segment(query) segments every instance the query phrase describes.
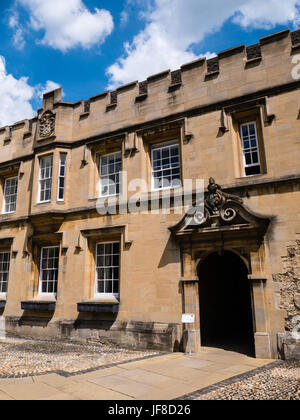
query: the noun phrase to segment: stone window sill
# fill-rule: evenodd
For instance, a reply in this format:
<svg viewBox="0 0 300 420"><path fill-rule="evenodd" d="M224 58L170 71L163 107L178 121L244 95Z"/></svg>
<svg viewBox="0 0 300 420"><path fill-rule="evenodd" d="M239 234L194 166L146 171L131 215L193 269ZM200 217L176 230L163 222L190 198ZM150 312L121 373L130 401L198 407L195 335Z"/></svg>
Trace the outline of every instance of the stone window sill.
<svg viewBox="0 0 300 420"><path fill-rule="evenodd" d="M181 88L182 84L181 82L179 83L175 83L170 85L169 88L169 92L172 92Z"/></svg>
<svg viewBox="0 0 300 420"><path fill-rule="evenodd" d="M106 112L109 112L113 110L117 107L117 104L115 103L113 104L111 104L107 105L106 110Z"/></svg>
<svg viewBox="0 0 300 420"><path fill-rule="evenodd" d="M147 99L148 95L149 94L144 93L146 94L141 94L136 97L135 102L138 103L136 102L141 102Z"/></svg>
<svg viewBox="0 0 300 420"><path fill-rule="evenodd" d="M77 304L78 313L79 312L85 312L104 313L117 313L119 310L119 303L117 302L95 302L92 301L88 302L82 302Z"/></svg>
<svg viewBox="0 0 300 420"><path fill-rule="evenodd" d="M55 311L56 302L54 301L27 301L25 302L21 302L21 308L22 310L39 311L47 311L51 312Z"/></svg>

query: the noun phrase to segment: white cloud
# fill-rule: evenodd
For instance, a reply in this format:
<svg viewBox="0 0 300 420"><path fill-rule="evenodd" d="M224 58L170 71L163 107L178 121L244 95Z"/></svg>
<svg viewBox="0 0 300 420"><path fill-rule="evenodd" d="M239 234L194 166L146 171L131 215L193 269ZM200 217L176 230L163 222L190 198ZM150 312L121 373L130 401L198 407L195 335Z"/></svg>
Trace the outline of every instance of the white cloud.
<svg viewBox="0 0 300 420"><path fill-rule="evenodd" d="M233 20L245 28L251 27L254 28L259 28L270 29L278 24L285 24L291 21L296 27L300 22L300 1L290 0L267 0L263 1L259 0L252 0L251 2L247 3L241 7L238 14Z"/></svg>
<svg viewBox="0 0 300 420"><path fill-rule="evenodd" d="M0 127L7 125L9 125L26 118L31 118L35 115L32 107L29 101L34 97L35 89L28 84L28 78L23 77L18 80L11 75L7 74L4 56L0 56Z"/></svg>
<svg viewBox="0 0 300 420"><path fill-rule="evenodd" d="M15 10L14 13L10 16L9 21L9 25L14 31L13 42L16 48L20 50L24 49L24 48L26 44L24 37L24 28L20 23L18 14Z"/></svg>
<svg viewBox="0 0 300 420"><path fill-rule="evenodd" d="M124 26L128 23L129 15L128 17L128 12L125 10L123 10L120 15L120 21L122 26Z"/></svg>
<svg viewBox="0 0 300 420"><path fill-rule="evenodd" d="M16 4L23 6L30 13L30 20L29 24L30 28L36 31L43 31L44 35L40 43L65 52L76 47L89 48L94 45L103 43L108 35L110 35L114 27L113 18L109 11L97 8L92 12L87 8L81 0L53 0L49 1L41 0L16 0Z"/></svg>
<svg viewBox="0 0 300 420"><path fill-rule="evenodd" d="M183 64L198 58L192 49L193 44L199 44L210 33L217 32L228 19L234 17L234 22L244 27L251 28L255 27L266 28L271 28L278 24L285 24L289 22L296 24L299 20L299 12L300 0L212 0L148 0L144 18L146 22L145 29L135 36L132 42L124 44L125 54L106 70L109 78L109 89L113 89L119 85L136 79L141 80L152 74L169 68L174 69L178 68ZM130 0L130 4L134 2L138 3L142 0ZM212 56L204 51L205 55Z"/></svg>
<svg viewBox="0 0 300 420"><path fill-rule="evenodd" d="M0 127L6 126L25 119L29 119L35 116L35 112L32 106L32 101L36 101L40 102L43 94L58 88L60 86L55 82L51 81L47 81L45 85L30 86L28 82L28 78L24 77L17 79L12 75L7 73L5 58L0 55Z"/></svg>
<svg viewBox="0 0 300 420"><path fill-rule="evenodd" d="M58 83L51 81L48 80L45 85L40 85L36 86L35 91L35 96L40 98L41 100L43 97L43 95L47 93L57 89L61 87Z"/></svg>

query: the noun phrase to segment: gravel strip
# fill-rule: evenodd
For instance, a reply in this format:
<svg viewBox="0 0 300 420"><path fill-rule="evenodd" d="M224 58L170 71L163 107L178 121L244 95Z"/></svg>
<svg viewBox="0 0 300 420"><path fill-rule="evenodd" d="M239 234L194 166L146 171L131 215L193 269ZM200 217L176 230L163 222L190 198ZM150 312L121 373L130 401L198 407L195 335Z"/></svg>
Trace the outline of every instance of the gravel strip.
<svg viewBox="0 0 300 420"><path fill-rule="evenodd" d="M243 375L228 380L229 384L220 383L213 386L214 390L200 390L190 395L183 397L184 399L195 400L300 400L300 362L277 362L264 369L260 368L250 373L249 377Z"/></svg>
<svg viewBox="0 0 300 420"><path fill-rule="evenodd" d="M125 349L114 345L105 343L89 344L84 344L60 342L19 339L14 339L0 340L0 378L10 378L39 375L56 371L61 373L72 374L93 370L114 364L125 363L123 362L159 355L157 351L138 351Z"/></svg>

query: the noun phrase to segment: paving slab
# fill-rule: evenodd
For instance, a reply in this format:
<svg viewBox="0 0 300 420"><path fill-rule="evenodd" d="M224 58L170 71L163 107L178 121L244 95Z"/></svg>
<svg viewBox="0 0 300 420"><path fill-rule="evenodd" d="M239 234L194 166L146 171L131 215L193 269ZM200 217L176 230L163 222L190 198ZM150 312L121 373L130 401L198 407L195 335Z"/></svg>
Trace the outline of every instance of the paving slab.
<svg viewBox="0 0 300 420"><path fill-rule="evenodd" d="M13 398L4 392L0 391L0 401L10 400L14 400L14 398Z"/></svg>
<svg viewBox="0 0 300 420"><path fill-rule="evenodd" d="M77 382L87 381L91 379L94 379L121 373L124 371L123 366L122 364L120 367L114 366L116 367L111 367L103 369L97 370L91 372L85 373L78 375L71 376L70 379L72 379L72 381Z"/></svg>
<svg viewBox="0 0 300 420"><path fill-rule="evenodd" d="M49 400L52 401L65 401L80 400L80 398L76 398L76 397L70 394L63 393L59 392L60 393L55 394L50 397L46 398L42 398L38 400L42 401L40 400L45 401Z"/></svg>
<svg viewBox="0 0 300 420"><path fill-rule="evenodd" d="M25 384L27 385L21 384L16 384L2 385L0 386L1 390L7 394L12 398L18 400L32 400L33 398L37 400L51 397L56 394L57 394L57 390L54 388L42 383L38 384L30 383Z"/></svg>
<svg viewBox="0 0 300 420"><path fill-rule="evenodd" d="M65 400L127 400L131 399L142 400L168 400L181 397L243 373L268 364L271 361L254 359L243 355L219 349L205 349L192 358L181 353L165 354L154 358L135 361L99 369L84 373L65 376L55 372L44 375L17 379L10 378L6 379L0 379L0 399Z"/></svg>
<svg viewBox="0 0 300 420"><path fill-rule="evenodd" d="M37 384L42 383L58 389L62 388L65 385L73 381L72 380L72 379L67 378L57 374L53 373L53 374L42 375L40 376L32 377L32 381Z"/></svg>
<svg viewBox="0 0 300 420"><path fill-rule="evenodd" d="M200 388L198 388L192 385L184 384L181 383L176 385L165 388L163 391L160 389L156 389L151 392L147 392L146 394L142 394L138 399L139 400L155 400L168 401L174 399L180 395L185 395L193 392Z"/></svg>
<svg viewBox="0 0 300 420"><path fill-rule="evenodd" d="M148 385L160 387L165 385L169 380L169 378L163 375L156 374L156 373L136 368L138 369L129 370L125 370L117 375L120 377L129 379Z"/></svg>
<svg viewBox="0 0 300 420"><path fill-rule="evenodd" d="M85 400L122 400L131 399L129 395L123 394L121 392L117 392L113 390L106 387L101 386L95 383L83 381L80 383L73 383L67 384L61 388L61 392L72 395L75 398Z"/></svg>
<svg viewBox="0 0 300 420"><path fill-rule="evenodd" d="M143 395L151 393L155 391L155 387L141 382L138 382L128 378L125 378L119 375L113 375L91 380L93 383L125 395L137 399Z"/></svg>

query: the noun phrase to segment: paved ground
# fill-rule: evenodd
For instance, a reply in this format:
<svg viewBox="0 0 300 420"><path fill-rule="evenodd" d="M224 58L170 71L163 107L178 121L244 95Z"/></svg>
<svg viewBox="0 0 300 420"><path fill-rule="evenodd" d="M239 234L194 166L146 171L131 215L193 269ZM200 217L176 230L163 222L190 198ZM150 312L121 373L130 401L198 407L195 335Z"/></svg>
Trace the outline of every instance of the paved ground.
<svg viewBox="0 0 300 420"><path fill-rule="evenodd" d="M215 389L207 388L222 381L251 372L255 369L265 367L270 361L255 359L236 353L230 352L224 350L204 348L197 356L189 357L179 353L160 355L146 355L146 359L129 362L118 362L113 366L107 367L103 365L98 368L94 367L92 371L80 374L67 372L59 372L21 378L12 378L0 379L0 400L12 399L47 400L65 399L104 400L171 400L187 395L186 399L196 399L204 397L199 394L200 389L208 391L210 399L221 399L213 393ZM294 366L292 375L297 375L297 366ZM244 376L238 380L235 380L235 384L245 380ZM239 385L235 385L235 396L238 392ZM216 388L224 389L224 382ZM278 382L276 386L283 387L283 382ZM280 366L280 362L275 364L275 369ZM290 381L291 378L287 376L284 380ZM263 382L257 388L264 386ZM1 360L5 365L5 360ZM289 366L284 368L289 370ZM293 387L295 382L293 377ZM268 372L272 371L269 367Z"/></svg>

